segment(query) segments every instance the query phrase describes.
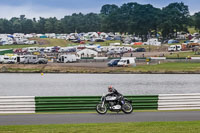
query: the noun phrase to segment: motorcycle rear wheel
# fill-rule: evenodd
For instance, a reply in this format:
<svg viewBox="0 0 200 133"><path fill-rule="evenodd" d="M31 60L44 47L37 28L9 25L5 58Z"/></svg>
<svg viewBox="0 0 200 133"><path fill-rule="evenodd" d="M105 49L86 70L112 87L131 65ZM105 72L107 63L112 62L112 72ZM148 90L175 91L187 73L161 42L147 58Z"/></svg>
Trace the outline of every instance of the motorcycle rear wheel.
<svg viewBox="0 0 200 133"><path fill-rule="evenodd" d="M131 103L127 102L124 102L126 103L122 106L122 110L125 114L129 114L133 112L133 107Z"/></svg>
<svg viewBox="0 0 200 133"><path fill-rule="evenodd" d="M102 108L102 104L98 104L97 103L96 108L97 113L102 114L106 114L107 112L107 108L104 103L103 107Z"/></svg>

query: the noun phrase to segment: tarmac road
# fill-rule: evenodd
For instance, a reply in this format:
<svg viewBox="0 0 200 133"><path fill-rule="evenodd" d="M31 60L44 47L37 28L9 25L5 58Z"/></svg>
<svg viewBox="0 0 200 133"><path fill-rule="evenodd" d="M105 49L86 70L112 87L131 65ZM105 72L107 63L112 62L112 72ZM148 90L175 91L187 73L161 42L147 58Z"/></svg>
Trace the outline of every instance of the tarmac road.
<svg viewBox="0 0 200 133"><path fill-rule="evenodd" d="M107 123L128 122L138 122L159 121L193 121L200 120L200 111L170 111L168 112L135 112L131 114L126 115L128 114L118 113L120 114L114 113L109 113L105 115L100 115L96 113L82 113L78 114L74 113L70 114L71 113L63 114L30 114L10 115L0 115L0 125L28 125L49 124L59 124L80 123Z"/></svg>

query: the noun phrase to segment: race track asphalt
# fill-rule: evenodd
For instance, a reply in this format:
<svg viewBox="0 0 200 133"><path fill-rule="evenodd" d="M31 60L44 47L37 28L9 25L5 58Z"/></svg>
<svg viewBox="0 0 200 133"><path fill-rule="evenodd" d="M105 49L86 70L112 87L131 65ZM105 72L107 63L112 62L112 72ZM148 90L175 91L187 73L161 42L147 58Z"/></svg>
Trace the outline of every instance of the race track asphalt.
<svg viewBox="0 0 200 133"><path fill-rule="evenodd" d="M170 111L168 112L134 112L131 114L126 115L128 114L118 113L120 114L114 113L108 113L104 115L100 115L96 113L75 113L55 114L33 114L5 115L0 115L0 125L29 125L50 124L61 124L82 123L107 123L128 122L139 122L160 121L193 121L200 120L200 111Z"/></svg>

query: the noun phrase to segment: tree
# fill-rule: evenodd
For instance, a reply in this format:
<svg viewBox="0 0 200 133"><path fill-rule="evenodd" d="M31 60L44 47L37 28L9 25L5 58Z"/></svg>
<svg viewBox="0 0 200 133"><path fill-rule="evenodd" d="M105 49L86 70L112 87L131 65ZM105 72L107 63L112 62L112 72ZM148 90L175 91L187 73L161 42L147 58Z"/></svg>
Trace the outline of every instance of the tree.
<svg viewBox="0 0 200 133"><path fill-rule="evenodd" d="M180 2L182 3L172 3L162 9L162 22L160 27L162 32L162 34L164 37L168 37L172 38L174 36L174 32L175 33L177 37L177 32L182 31L187 31L187 27L189 24L189 11L188 6L184 5L184 3Z"/></svg>
<svg viewBox="0 0 200 133"><path fill-rule="evenodd" d="M118 6L113 4L112 5L108 4L107 4L103 6L102 5L101 12L100 10L101 14L108 15L116 11L117 9L118 11Z"/></svg>
<svg viewBox="0 0 200 133"><path fill-rule="evenodd" d="M157 8L156 8L149 4L145 5L143 5L136 3L134 3L130 2L132 3L123 4L120 9L120 14L121 14L119 18L120 32L126 32L137 35L141 36L143 40L144 39L147 40L147 37L153 30L155 35L157 33L160 18L161 10Z"/></svg>
<svg viewBox="0 0 200 133"><path fill-rule="evenodd" d="M14 18L10 18L12 19L10 20L12 24L13 32L18 33L22 33L23 31L22 32L22 27L21 22L19 18L13 17Z"/></svg>
<svg viewBox="0 0 200 133"><path fill-rule="evenodd" d="M45 27L44 29L46 20L47 19L40 17L37 23L36 28L37 33L45 33Z"/></svg>
<svg viewBox="0 0 200 133"><path fill-rule="evenodd" d="M107 5L102 6L101 10L102 26L101 24L102 30L102 31L107 32L116 32L120 30L118 28L119 24L118 26L119 14L120 16L119 11L119 7L115 5L111 5L107 4Z"/></svg>
<svg viewBox="0 0 200 133"><path fill-rule="evenodd" d="M55 33L60 33L58 34L63 33L64 33L63 26L60 20L59 20L57 21L56 21L54 25L55 25Z"/></svg>
<svg viewBox="0 0 200 133"><path fill-rule="evenodd" d="M27 19L24 14L18 17L14 17L9 20L5 19L0 19L0 33L17 33L15 32L25 33L61 33L88 32L92 31L113 32L128 33L140 36L145 40L150 36L157 35L158 31L162 31L162 36L166 38L170 38L174 37L176 32L183 31L187 31L187 26L195 26L195 28L200 30L200 12L196 13L194 16L190 16L189 13L188 6L184 5L184 3L172 3L162 9L156 8L149 4L144 5L133 2L124 4L119 7L113 4L109 4L103 5L99 14L93 13L84 14L80 13L74 13L63 18L59 20L55 17L46 18L40 17L38 21L35 18L31 19Z"/></svg>
<svg viewBox="0 0 200 133"><path fill-rule="evenodd" d="M31 19L27 19L22 22L22 27L23 33L27 33L25 34L29 33L33 33L34 32L33 21Z"/></svg>
<svg viewBox="0 0 200 133"><path fill-rule="evenodd" d="M195 13L193 17L194 21L194 25L196 30L200 31L200 12L196 12L198 13Z"/></svg>

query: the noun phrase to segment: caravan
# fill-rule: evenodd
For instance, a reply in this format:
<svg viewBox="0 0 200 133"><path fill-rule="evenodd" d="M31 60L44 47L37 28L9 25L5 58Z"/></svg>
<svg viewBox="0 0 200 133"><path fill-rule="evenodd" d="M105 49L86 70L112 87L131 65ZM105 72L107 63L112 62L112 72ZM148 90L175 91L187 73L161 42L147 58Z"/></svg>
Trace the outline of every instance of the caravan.
<svg viewBox="0 0 200 133"><path fill-rule="evenodd" d="M172 45L169 47L168 48L169 53L171 51L181 51L182 47L181 45Z"/></svg>
<svg viewBox="0 0 200 133"><path fill-rule="evenodd" d="M59 56L59 58L57 60L58 63L66 63L71 62L69 63L73 62L76 62L77 60L77 59L76 55L73 55L69 54L67 55L63 55Z"/></svg>
<svg viewBox="0 0 200 133"><path fill-rule="evenodd" d="M24 55L24 58L23 56L20 62L20 63L29 64L47 64L48 62L48 60L44 58L38 58L38 56L36 55Z"/></svg>

